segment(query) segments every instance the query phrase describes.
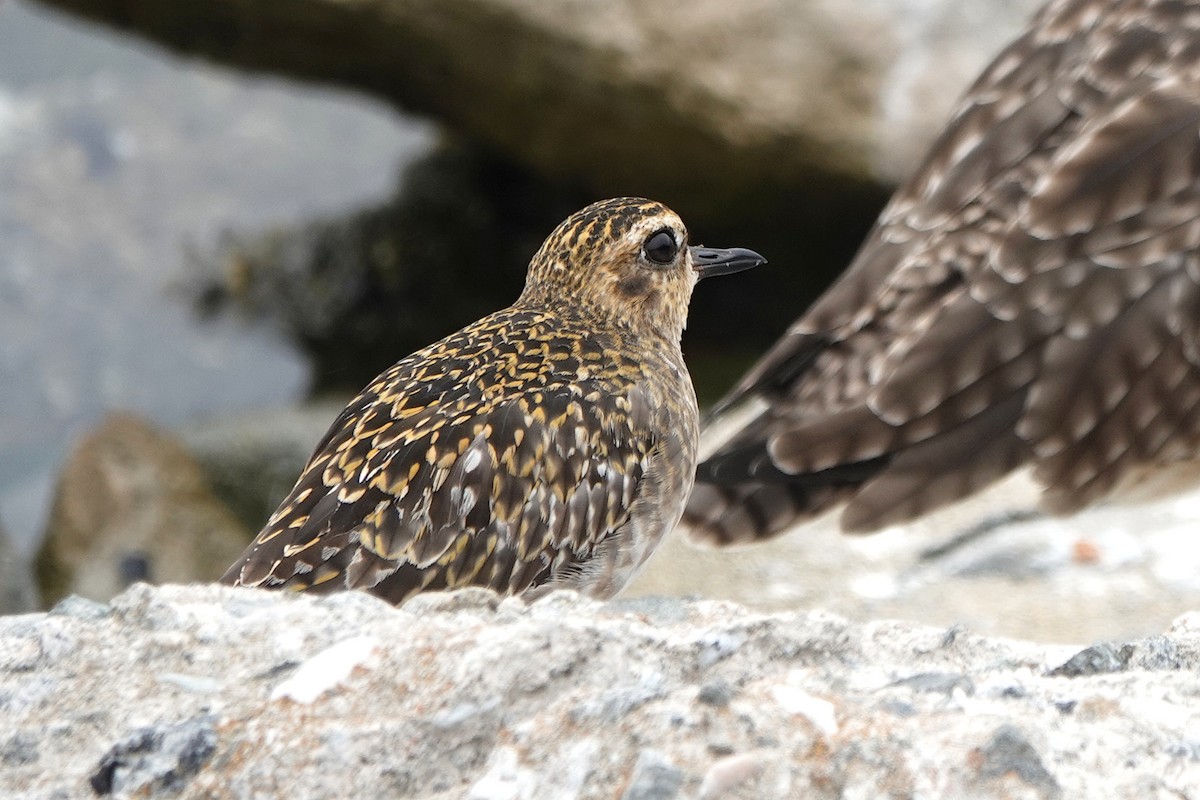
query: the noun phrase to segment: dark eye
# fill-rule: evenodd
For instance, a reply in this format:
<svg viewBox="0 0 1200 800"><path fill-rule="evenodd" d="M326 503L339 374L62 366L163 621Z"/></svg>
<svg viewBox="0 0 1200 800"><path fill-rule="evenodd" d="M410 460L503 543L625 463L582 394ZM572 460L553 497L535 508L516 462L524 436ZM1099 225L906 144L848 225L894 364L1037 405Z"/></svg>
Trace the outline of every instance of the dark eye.
<svg viewBox="0 0 1200 800"><path fill-rule="evenodd" d="M656 232L648 237L643 247L643 251L646 258L653 263L664 265L672 263L678 252L678 247L674 235L668 230L664 229Z"/></svg>

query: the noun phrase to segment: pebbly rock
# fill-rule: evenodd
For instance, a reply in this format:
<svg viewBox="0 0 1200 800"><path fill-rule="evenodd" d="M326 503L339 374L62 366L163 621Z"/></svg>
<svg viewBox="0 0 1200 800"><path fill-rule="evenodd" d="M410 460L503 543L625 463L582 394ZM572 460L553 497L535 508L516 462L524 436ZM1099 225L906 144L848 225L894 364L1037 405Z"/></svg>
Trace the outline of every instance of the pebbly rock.
<svg viewBox="0 0 1200 800"><path fill-rule="evenodd" d="M728 603L643 598L602 604L562 591L530 605L481 590L419 596L398 609L363 593L346 592L322 598L224 587L136 585L104 605L72 598L47 613L0 619L0 784L12 798L268 796L478 798L729 798L903 796L1177 798L1200 782L1200 685L1200 615L1182 616L1163 636L1112 645L1124 656L1101 671L1061 670L1081 648L1032 644L898 622L854 624L828 614L762 614Z"/></svg>

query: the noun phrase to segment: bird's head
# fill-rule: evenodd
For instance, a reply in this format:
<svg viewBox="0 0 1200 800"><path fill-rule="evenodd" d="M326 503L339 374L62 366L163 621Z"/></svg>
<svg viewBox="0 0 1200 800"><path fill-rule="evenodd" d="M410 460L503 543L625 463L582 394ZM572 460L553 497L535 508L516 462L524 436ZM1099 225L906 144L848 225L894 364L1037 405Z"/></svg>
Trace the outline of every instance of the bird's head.
<svg viewBox="0 0 1200 800"><path fill-rule="evenodd" d="M739 271L766 263L759 254L742 248L718 249L688 246L688 232L678 215L661 203L640 198L616 198L595 203L570 216L550 234L530 263L525 289L518 303L559 309L569 307L585 314L616 320L639 330L654 330L678 341L686 323L687 309L694 285L700 278Z"/></svg>

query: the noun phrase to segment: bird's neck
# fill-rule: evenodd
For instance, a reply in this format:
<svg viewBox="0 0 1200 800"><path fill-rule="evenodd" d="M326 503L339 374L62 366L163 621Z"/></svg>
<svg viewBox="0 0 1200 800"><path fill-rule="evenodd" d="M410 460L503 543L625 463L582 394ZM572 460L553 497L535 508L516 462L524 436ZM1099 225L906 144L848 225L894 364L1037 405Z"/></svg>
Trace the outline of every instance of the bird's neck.
<svg viewBox="0 0 1200 800"><path fill-rule="evenodd" d="M659 309L642 309L630 304L618 308L615 304L597 302L592 298L575 296L571 293L559 292L551 299L527 288L515 304L514 308L549 312L573 325L589 330L614 336L623 342L665 346L678 351L686 317L672 318L667 314L655 313Z"/></svg>

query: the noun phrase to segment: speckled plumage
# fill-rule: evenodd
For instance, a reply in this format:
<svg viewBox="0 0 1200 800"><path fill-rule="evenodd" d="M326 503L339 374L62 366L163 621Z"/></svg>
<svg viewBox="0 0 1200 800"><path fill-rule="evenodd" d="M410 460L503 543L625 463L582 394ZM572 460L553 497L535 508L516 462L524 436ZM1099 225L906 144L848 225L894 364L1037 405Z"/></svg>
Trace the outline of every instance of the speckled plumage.
<svg viewBox="0 0 1200 800"><path fill-rule="evenodd" d="M1054 0L1037 14L1024 34L998 56L968 92L922 166L889 203L849 269L720 403L713 426L731 434L702 465L685 518L699 538L725 543L769 537L797 521L843 502L842 527L864 531L908 519L981 488L1018 466L1031 462L1051 508L1065 511L1131 487L1163 467L1200 456L1200 3L1195 0Z"/></svg>
<svg viewBox="0 0 1200 800"><path fill-rule="evenodd" d="M476 585L515 595L564 585L605 599L620 589L678 520L693 479L698 426L695 395L678 346L693 286L703 271L732 271L762 262L749 251L688 248L686 229L674 213L657 202L623 197L595 204L566 219L548 238L530 264L526 287L517 302L401 360L374 380L344 410L318 445L294 488L240 560L225 574L224 583L318 591L360 588L398 604L416 592ZM675 254L667 265L652 261L647 249L655 242Z"/></svg>

